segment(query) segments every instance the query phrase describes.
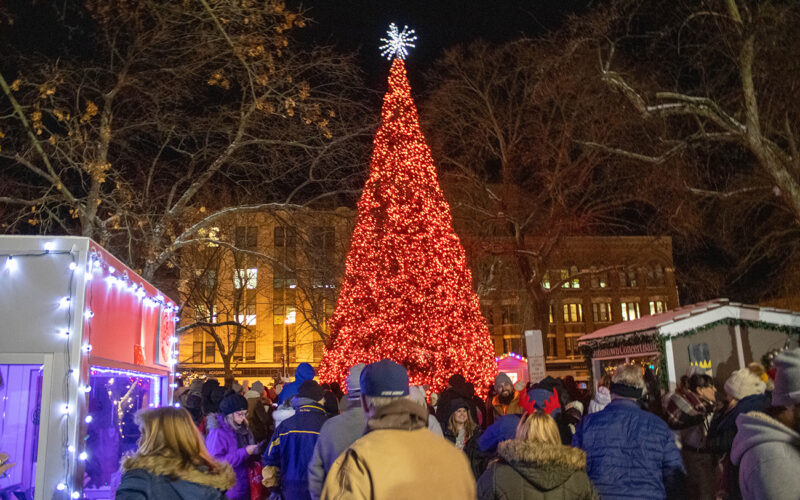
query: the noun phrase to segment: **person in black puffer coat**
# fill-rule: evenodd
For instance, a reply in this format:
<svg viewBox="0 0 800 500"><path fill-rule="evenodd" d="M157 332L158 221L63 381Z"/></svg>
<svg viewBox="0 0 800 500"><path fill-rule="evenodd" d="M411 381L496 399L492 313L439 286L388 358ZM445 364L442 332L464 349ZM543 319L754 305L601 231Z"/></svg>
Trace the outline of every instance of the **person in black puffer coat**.
<svg viewBox="0 0 800 500"><path fill-rule="evenodd" d="M136 416L141 428L138 452L123 459L122 467L123 475L115 496L115 500L225 500L225 491L235 484L235 477L231 466L215 461L208 453L189 413L184 409L167 406L146 411Z"/></svg>
<svg viewBox="0 0 800 500"><path fill-rule="evenodd" d="M469 402L463 399L456 399L451 401L450 406L450 416L447 424L443 430L443 436L450 441L467 455L473 474L476 479L482 474L486 467L487 459L478 446L477 441L481 434L481 429L474 421L469 411L470 407Z"/></svg>
<svg viewBox="0 0 800 500"><path fill-rule="evenodd" d="M498 447L499 460L491 463L477 482L477 496L479 500L520 499L518 500L597 499L598 495L586 473L586 455L582 450L562 445L556 423L549 415L539 411L524 415L519 424L516 438L502 442Z"/></svg>

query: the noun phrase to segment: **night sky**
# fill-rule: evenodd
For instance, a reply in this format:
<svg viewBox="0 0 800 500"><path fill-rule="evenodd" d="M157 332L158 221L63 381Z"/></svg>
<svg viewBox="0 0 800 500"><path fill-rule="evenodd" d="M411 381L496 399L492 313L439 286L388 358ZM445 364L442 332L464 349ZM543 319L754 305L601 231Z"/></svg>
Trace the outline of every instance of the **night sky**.
<svg viewBox="0 0 800 500"><path fill-rule="evenodd" d="M408 59L408 66L413 85L422 83L420 78L445 48L477 39L504 41L525 35L534 36L559 27L569 13L584 11L590 2L586 0L502 0L492 1L424 0L402 1L334 0L316 0L312 2L289 1L290 6L307 8L307 15L314 20L313 24L297 33L305 43L330 44L347 51L358 51L360 63L365 72L368 86L375 88L385 80L389 65L380 55L378 48L380 38L384 37L390 23L395 22L401 30L404 24L416 30L418 40Z"/></svg>

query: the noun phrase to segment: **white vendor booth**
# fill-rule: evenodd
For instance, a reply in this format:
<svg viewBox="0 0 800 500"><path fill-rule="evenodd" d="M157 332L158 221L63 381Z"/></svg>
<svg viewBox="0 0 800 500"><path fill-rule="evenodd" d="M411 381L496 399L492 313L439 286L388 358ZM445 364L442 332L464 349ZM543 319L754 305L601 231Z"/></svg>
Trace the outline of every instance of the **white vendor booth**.
<svg viewBox="0 0 800 500"><path fill-rule="evenodd" d="M731 302L722 298L681 307L666 312L612 325L581 337L578 344L591 363L593 377L596 381L622 363L635 363L655 370L665 386L672 390L691 366L701 367L714 377L716 383L720 387L731 373L754 361L760 362L763 355L772 350L797 346L797 340L800 335L800 313L790 311Z"/></svg>
<svg viewBox="0 0 800 500"><path fill-rule="evenodd" d="M172 386L172 369L176 359L174 331L178 308L174 303L90 239L78 237L0 236L0 423L0 453L8 454L13 467L0 476L0 498L32 500L85 498L112 499L119 480L119 460L124 453L135 449L139 433L133 414L140 409L169 403Z"/></svg>

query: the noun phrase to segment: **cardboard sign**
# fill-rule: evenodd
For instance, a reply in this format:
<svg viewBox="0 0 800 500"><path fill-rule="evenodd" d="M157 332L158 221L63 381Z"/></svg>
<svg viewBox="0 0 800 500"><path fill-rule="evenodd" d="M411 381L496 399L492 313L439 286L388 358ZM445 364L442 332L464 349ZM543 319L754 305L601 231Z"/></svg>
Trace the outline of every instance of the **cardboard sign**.
<svg viewBox="0 0 800 500"><path fill-rule="evenodd" d="M546 377L545 356L543 347L542 334L541 330L525 330L525 336L529 376L530 383L537 383Z"/></svg>

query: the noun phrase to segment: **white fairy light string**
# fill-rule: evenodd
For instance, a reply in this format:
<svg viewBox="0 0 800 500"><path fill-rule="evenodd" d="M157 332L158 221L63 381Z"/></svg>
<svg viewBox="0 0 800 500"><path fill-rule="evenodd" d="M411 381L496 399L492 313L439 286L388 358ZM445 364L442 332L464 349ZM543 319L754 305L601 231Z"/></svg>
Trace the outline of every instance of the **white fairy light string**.
<svg viewBox="0 0 800 500"><path fill-rule="evenodd" d="M91 338L91 326L94 315L91 306L92 287L90 281L102 277L108 288L133 295L147 309L159 308L161 314L171 314L175 323L179 321L180 307L160 294L148 294L143 280L137 281L131 278L127 271L119 271L104 260L102 254L96 249L90 250L85 269L78 264L76 250L56 250L56 242L45 242L41 251L31 251L15 253L0 253L0 274L17 275L24 271L23 262L28 259L52 256L70 256L69 261L65 268L69 275L67 294L58 299L56 306L66 314L66 327L56 328L53 333L63 339L67 370L63 382L63 402L59 405L62 428L62 456L66 477L56 485L57 497L62 495L76 500L83 496L82 480L70 479L79 471L79 464L89 459L85 441L75 436L70 439L70 418L80 418L80 396L88 398L91 391L88 378L92 374L106 374L117 373L147 379L154 388L154 400L149 406L160 406L160 389L158 375L151 373L115 370L98 367L88 367L84 376L83 366L88 364L88 357L92 351ZM75 367L72 360L73 344L73 318L76 313L81 314L84 325L83 333L84 343L79 350L81 358ZM75 277L85 272L86 285L86 302L82 313L75 311L76 303ZM176 338L174 332L169 340L169 357L166 361L170 370L170 379L174 378L178 355ZM87 414L81 421L88 425L93 421L92 415ZM76 404L71 404L74 392ZM78 446L70 444L73 439Z"/></svg>
<svg viewBox="0 0 800 500"><path fill-rule="evenodd" d="M415 48L415 44L417 37L414 30L404 26L401 32L394 23L391 23L387 32L388 38L382 38L379 40L385 43L379 47L382 56L390 60L395 58L404 59L408 56L408 48Z"/></svg>

